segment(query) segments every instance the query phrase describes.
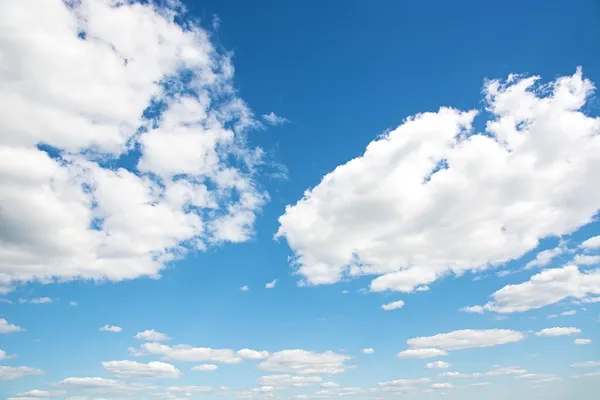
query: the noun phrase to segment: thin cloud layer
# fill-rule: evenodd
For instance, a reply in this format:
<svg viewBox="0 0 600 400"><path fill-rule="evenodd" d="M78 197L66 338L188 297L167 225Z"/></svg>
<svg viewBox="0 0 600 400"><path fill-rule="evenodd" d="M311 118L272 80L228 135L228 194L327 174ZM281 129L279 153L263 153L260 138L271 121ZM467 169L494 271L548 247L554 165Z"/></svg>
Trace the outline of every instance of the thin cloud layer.
<svg viewBox="0 0 600 400"><path fill-rule="evenodd" d="M571 76L561 77L546 85L538 85L539 77L520 77L512 75L505 81L487 81L484 87L487 114L484 133L475 132L472 125L477 112L446 108L408 118L401 126L370 143L363 154L326 175L295 204L286 206L276 237L284 237L294 253L297 272L307 284L331 284L349 276L372 275L371 290L410 292L443 276L488 268L518 258L538 246L540 239L568 234L592 220L600 205L600 187L595 183L600 172L600 119L589 116L583 110L594 88L592 82L584 78L581 69Z"/></svg>

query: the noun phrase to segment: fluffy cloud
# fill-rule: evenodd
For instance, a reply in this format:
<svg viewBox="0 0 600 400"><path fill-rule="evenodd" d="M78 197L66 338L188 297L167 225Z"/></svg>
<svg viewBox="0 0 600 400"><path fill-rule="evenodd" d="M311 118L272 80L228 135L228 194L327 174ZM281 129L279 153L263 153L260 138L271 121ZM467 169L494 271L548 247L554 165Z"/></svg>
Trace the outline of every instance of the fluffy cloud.
<svg viewBox="0 0 600 400"><path fill-rule="evenodd" d="M399 300L397 301L396 301L388 303L382 305L381 308L386 311L389 311L402 308L405 304L404 301L400 300Z"/></svg>
<svg viewBox="0 0 600 400"><path fill-rule="evenodd" d="M239 289L244 292L247 292L249 289L250 288L246 285L243 286Z"/></svg>
<svg viewBox="0 0 600 400"><path fill-rule="evenodd" d="M447 372L440 374L441 377L456 378L470 378L468 379L480 378L486 376L498 376L517 375L521 375L527 373L525 369L518 367L510 366L512 367L499 367L488 371L484 373L479 372L471 373L451 372Z"/></svg>
<svg viewBox="0 0 600 400"><path fill-rule="evenodd" d="M432 389L440 390L443 389L449 389L453 388L453 385L449 383L435 383L431 385Z"/></svg>
<svg viewBox="0 0 600 400"><path fill-rule="evenodd" d="M12 380L27 376L35 375L39 375L43 374L43 371L37 368L33 368L24 366L15 367L9 366L0 366L0 380Z"/></svg>
<svg viewBox="0 0 600 400"><path fill-rule="evenodd" d="M237 95L232 82L233 70L228 54L220 54L210 42L210 35L196 24L186 24L184 28L175 22L186 18L177 1L120 2L85 0L72 2L27 0L1 3L6 41L2 44L7 61L0 72L0 99L6 117L0 121L0 201L4 207L0 219L0 288L4 293L20 282L86 279L119 281L143 276L158 277L165 264L192 250L201 250L214 243L244 241L251 237L255 215L267 199L256 183L257 168L262 163L262 149L248 147L244 132L258 125L248 107ZM134 164L119 169L119 159L126 155Z"/></svg>
<svg viewBox="0 0 600 400"><path fill-rule="evenodd" d="M600 235L589 238L582 242L580 246L585 249L595 249L600 248Z"/></svg>
<svg viewBox="0 0 600 400"><path fill-rule="evenodd" d="M139 355L162 355L165 359L178 361L195 362L213 362L231 364L236 364L241 362L242 358L234 351L230 349L216 349L201 347L198 348L187 345L180 345L170 346L159 343L150 342L141 344L139 351L134 351Z"/></svg>
<svg viewBox="0 0 600 400"><path fill-rule="evenodd" d="M40 398L53 397L65 394L65 393L61 391L57 391L37 390L33 390L29 391L16 394L17 398Z"/></svg>
<svg viewBox="0 0 600 400"><path fill-rule="evenodd" d="M525 269L529 269L537 267L543 267L548 265L555 258L563 253L565 249L562 247L556 247L556 248L544 250L538 253L535 259L529 262L525 265Z"/></svg>
<svg viewBox="0 0 600 400"><path fill-rule="evenodd" d="M419 337L410 339L406 342L411 348L418 349L434 348L448 351L475 348L489 347L499 345L518 342L524 339L524 335L520 332L503 329L492 329L488 330L460 330L442 334L438 334L430 337Z"/></svg>
<svg viewBox="0 0 600 400"><path fill-rule="evenodd" d="M584 265L586 266L591 265L600 264L600 255L586 255L578 254L574 257L573 261L578 265Z"/></svg>
<svg viewBox="0 0 600 400"><path fill-rule="evenodd" d="M262 118L268 123L273 126L285 124L285 123L289 122L289 120L283 117L278 116L273 112L268 113L270 114L266 114L262 115Z"/></svg>
<svg viewBox="0 0 600 400"><path fill-rule="evenodd" d="M600 269L582 272L576 265L567 265L561 268L547 269L533 276L527 281L520 284L506 286L492 294L492 301L484 306L486 310L503 313L523 312L553 304L570 297L581 299L589 295L600 294Z"/></svg>
<svg viewBox="0 0 600 400"><path fill-rule="evenodd" d="M266 351L258 351L245 348L237 351L237 355L243 359L250 360L261 360L267 358L270 354Z"/></svg>
<svg viewBox="0 0 600 400"><path fill-rule="evenodd" d="M0 360L7 360L15 357L14 355L10 355L5 352L4 350L0 350Z"/></svg>
<svg viewBox="0 0 600 400"><path fill-rule="evenodd" d="M102 327L101 326L100 331L105 332L119 333L123 331L122 327L109 325L106 325Z"/></svg>
<svg viewBox="0 0 600 400"><path fill-rule="evenodd" d="M581 339L576 339L574 340L574 344L579 345L587 345L592 343L592 341L591 339L587 339L579 338Z"/></svg>
<svg viewBox="0 0 600 400"><path fill-rule="evenodd" d="M360 351L364 354L374 354L374 352L375 352L373 348L365 348Z"/></svg>
<svg viewBox="0 0 600 400"><path fill-rule="evenodd" d="M170 364L156 361L147 363L147 364L126 360L122 360L120 361L114 361L102 362L102 365L106 371L115 376L122 378L144 377L153 378L180 378L181 373L177 368Z"/></svg>
<svg viewBox="0 0 600 400"><path fill-rule="evenodd" d="M559 78L548 85L537 86L538 77L523 78L511 75L506 82L488 81L483 88L489 114L485 133L473 132L472 125L476 112L446 108L408 118L402 125L370 143L363 154L330 172L296 204L287 206L279 221L278 237L284 237L294 252L297 272L309 284L332 284L348 276L375 275L370 287L373 291L394 290L408 293L421 285L426 285L445 275L495 266L520 257L537 246L541 238L566 234L591 221L600 203L600 188L595 183L600 172L600 143L597 139L600 119L589 117L582 110L594 86L579 70L574 75Z"/></svg>
<svg viewBox="0 0 600 400"><path fill-rule="evenodd" d="M435 362L427 363L426 366L427 369L445 369L450 367L451 366L449 363L442 361L437 361Z"/></svg>
<svg viewBox="0 0 600 400"><path fill-rule="evenodd" d="M157 342L166 341L170 340L170 339L166 334L158 332L153 329L151 330L146 330L138 333L133 337L136 339L143 340L151 342Z"/></svg>
<svg viewBox="0 0 600 400"><path fill-rule="evenodd" d="M324 380L320 377L316 376L294 376L286 374L281 374L277 375L269 375L260 377L259 382L261 386L284 387L302 387L309 386L321 383Z"/></svg>
<svg viewBox="0 0 600 400"><path fill-rule="evenodd" d="M284 350L270 354L268 358L259 364L259 368L270 371L281 372L288 372L303 375L312 375L335 374L344 372L346 367L345 362L350 360L350 356L339 354L329 351L318 353L300 349L294 349L292 350Z"/></svg>
<svg viewBox="0 0 600 400"><path fill-rule="evenodd" d="M218 366L214 364L202 364L191 368L192 371L214 371L218 369Z"/></svg>
<svg viewBox="0 0 600 400"><path fill-rule="evenodd" d="M572 327L555 327L551 328L547 328L535 333L536 336L545 337L549 337L568 336L581 333L580 329Z"/></svg>
<svg viewBox="0 0 600 400"><path fill-rule="evenodd" d="M53 299L49 297L41 297L39 298L28 299L20 298L18 299L19 303L41 304L53 303Z"/></svg>
<svg viewBox="0 0 600 400"><path fill-rule="evenodd" d="M24 331L24 329L19 326L12 324L8 323L7 319L1 318L0 319L0 334L4 334L13 333Z"/></svg>
<svg viewBox="0 0 600 400"><path fill-rule="evenodd" d="M419 348L417 349L410 349L399 352L397 355L398 358L432 358L440 356L447 356L448 352L444 350L433 348Z"/></svg>
<svg viewBox="0 0 600 400"><path fill-rule="evenodd" d="M390 381L380 382L377 384L381 387L407 387L419 385L424 384L431 382L431 379L427 378L417 378L413 379L403 379Z"/></svg>
<svg viewBox="0 0 600 400"><path fill-rule="evenodd" d="M267 289L271 289L275 287L277 282L277 279L274 279L273 281L266 283L265 288Z"/></svg>
<svg viewBox="0 0 600 400"><path fill-rule="evenodd" d="M66 388L77 390L88 390L94 393L100 393L121 394L130 395L142 391L156 389L154 385L132 382L118 381L116 380L97 377L70 377L62 380L56 385Z"/></svg>

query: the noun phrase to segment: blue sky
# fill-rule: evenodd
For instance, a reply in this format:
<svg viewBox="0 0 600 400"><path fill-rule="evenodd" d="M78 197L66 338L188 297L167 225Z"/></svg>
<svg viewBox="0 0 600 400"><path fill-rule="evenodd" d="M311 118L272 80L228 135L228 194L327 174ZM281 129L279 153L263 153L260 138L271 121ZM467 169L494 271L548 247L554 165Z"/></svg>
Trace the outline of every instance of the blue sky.
<svg viewBox="0 0 600 400"><path fill-rule="evenodd" d="M157 1L153 2L0 0L0 23L7 34L0 43L0 103L4 112L0 133L0 397L14 400L187 399L315 399L345 396L351 399L428 398L503 400L507 398L590 399L599 388L600 211L600 119L593 85L600 83L600 5L592 1L530 3L343 1Z"/></svg>

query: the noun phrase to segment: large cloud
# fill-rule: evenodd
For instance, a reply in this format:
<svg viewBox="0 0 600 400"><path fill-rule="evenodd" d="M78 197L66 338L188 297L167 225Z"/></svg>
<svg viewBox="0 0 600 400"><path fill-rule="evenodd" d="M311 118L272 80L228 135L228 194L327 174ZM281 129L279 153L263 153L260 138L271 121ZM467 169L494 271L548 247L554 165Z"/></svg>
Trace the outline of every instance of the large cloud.
<svg viewBox="0 0 600 400"><path fill-rule="evenodd" d="M278 237L285 237L296 256L297 271L308 284L331 284L347 276L376 275L370 286L373 291L393 290L408 292L448 274L482 269L518 258L537 246L541 238L570 233L592 220L600 204L600 186L596 184L600 169L600 119L587 116L582 110L594 87L578 70L574 75L559 78L547 85L536 85L537 77L524 78L511 75L506 82L487 81L484 88L487 107L485 133L477 133L472 128L476 112L444 108L409 118L400 126L369 144L364 153L327 174L317 186L307 191L295 205L289 205L279 221Z"/></svg>
<svg viewBox="0 0 600 400"><path fill-rule="evenodd" d="M248 107L237 96L232 84L233 69L228 56L217 53L207 32L193 24L177 25L179 2L117 2L106 0L81 0L77 2L24 0L1 2L3 63L0 73L0 105L3 110L0 129L0 289L5 292L19 282L65 280L77 278L119 280L147 276L156 277L165 264L191 249L202 249L214 242L240 242L250 238L255 215L266 199L255 183L256 165L261 162L262 150L247 147L243 132L257 123Z"/></svg>

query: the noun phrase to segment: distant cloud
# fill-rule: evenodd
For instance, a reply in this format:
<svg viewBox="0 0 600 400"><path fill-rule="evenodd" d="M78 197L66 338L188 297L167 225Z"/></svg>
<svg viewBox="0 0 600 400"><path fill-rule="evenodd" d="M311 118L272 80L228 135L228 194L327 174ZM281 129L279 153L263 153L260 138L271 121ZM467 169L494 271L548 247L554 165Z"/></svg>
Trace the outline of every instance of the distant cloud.
<svg viewBox="0 0 600 400"><path fill-rule="evenodd" d="M270 112L272 113L262 115L262 117L265 121L271 125L275 126L284 124L290 122L289 120L283 117L277 116L274 112Z"/></svg>
<svg viewBox="0 0 600 400"><path fill-rule="evenodd" d="M179 378L181 375L181 371L171 364L156 361L145 364L134 361L124 360L116 361L101 362L104 369L111 374L121 378Z"/></svg>
<svg viewBox="0 0 600 400"><path fill-rule="evenodd" d="M24 331L24 329L19 326L13 324L9 324L7 320L3 318L0 318L0 334L4 334L20 332Z"/></svg>
<svg viewBox="0 0 600 400"><path fill-rule="evenodd" d="M106 325L101 328L100 327L100 331L118 333L123 331L124 330L120 327L118 326Z"/></svg>
<svg viewBox="0 0 600 400"><path fill-rule="evenodd" d="M158 332L153 329L149 330L146 330L138 333L133 337L134 339L143 340L151 342L157 342L166 341L170 340L170 337L163 333Z"/></svg>
<svg viewBox="0 0 600 400"><path fill-rule="evenodd" d="M213 371L218 369L218 366L214 364L202 364L191 368L192 371Z"/></svg>
<svg viewBox="0 0 600 400"><path fill-rule="evenodd" d="M249 291L249 287L246 285L243 286L239 289L244 292L245 292Z"/></svg>
<svg viewBox="0 0 600 400"><path fill-rule="evenodd" d="M276 286L277 280L277 279L272 280L274 281L268 282L265 286L265 288L270 289L274 288Z"/></svg>
<svg viewBox="0 0 600 400"><path fill-rule="evenodd" d="M580 329L572 327L554 327L552 328L547 328L535 333L536 336L543 337L549 337L568 336L576 334L581 333Z"/></svg>
<svg viewBox="0 0 600 400"><path fill-rule="evenodd" d="M4 350L0 350L0 360L6 360L11 359L15 357L15 355L11 355L7 354Z"/></svg>
<svg viewBox="0 0 600 400"><path fill-rule="evenodd" d="M375 352L373 348L365 348L360 351L364 354L373 354Z"/></svg>
<svg viewBox="0 0 600 400"><path fill-rule="evenodd" d="M427 363L426 366L427 369L445 369L450 367L451 366L449 363L442 361L437 361L435 362Z"/></svg>
<svg viewBox="0 0 600 400"><path fill-rule="evenodd" d="M592 343L592 340L590 339L585 339L581 338L579 339L575 339L574 344L579 345L587 345Z"/></svg>
<svg viewBox="0 0 600 400"><path fill-rule="evenodd" d="M53 303L53 299L49 297L41 297L39 298L28 299L20 298L18 299L19 303L41 304Z"/></svg>
<svg viewBox="0 0 600 400"><path fill-rule="evenodd" d="M20 378L25 376L40 375L44 373L43 371L37 368L33 368L24 366L15 367L9 366L0 366L0 381L5 380L12 380Z"/></svg>
<svg viewBox="0 0 600 400"><path fill-rule="evenodd" d="M68 303L72 306L78 306L78 303L74 301L71 301Z"/></svg>
<svg viewBox="0 0 600 400"><path fill-rule="evenodd" d="M396 301L385 304L382 305L381 308L386 311L389 311L402 308L405 304L404 301L400 300L399 300L397 301Z"/></svg>

